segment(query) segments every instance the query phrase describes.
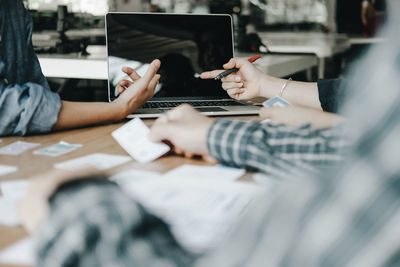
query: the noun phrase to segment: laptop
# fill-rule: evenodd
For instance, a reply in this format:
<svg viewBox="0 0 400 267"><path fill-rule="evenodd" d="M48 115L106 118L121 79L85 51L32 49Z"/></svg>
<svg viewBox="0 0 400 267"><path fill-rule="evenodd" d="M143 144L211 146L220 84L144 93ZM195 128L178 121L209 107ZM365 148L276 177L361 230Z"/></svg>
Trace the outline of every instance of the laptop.
<svg viewBox="0 0 400 267"><path fill-rule="evenodd" d="M160 59L162 64L158 73L162 76L152 99L127 117L156 118L166 111L184 103L190 104L203 114L214 116L258 114L260 108L241 101L237 101L229 97L225 90L223 90L220 81L199 79L200 73L211 70L219 69L234 56L232 17L228 15L176 14L156 13L117 13L111 12L106 15L106 21L108 61L108 73L109 79L108 86L109 102L119 97L116 88L120 81L128 78L121 70L125 65L135 69L141 76L145 73L150 62L156 58Z"/></svg>

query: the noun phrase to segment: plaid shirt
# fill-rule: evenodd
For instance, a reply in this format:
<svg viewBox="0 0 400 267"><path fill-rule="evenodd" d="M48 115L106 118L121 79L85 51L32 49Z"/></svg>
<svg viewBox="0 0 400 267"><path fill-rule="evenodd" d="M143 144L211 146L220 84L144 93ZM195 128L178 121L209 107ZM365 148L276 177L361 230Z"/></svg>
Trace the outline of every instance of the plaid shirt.
<svg viewBox="0 0 400 267"><path fill-rule="evenodd" d="M351 142L345 138L343 132L345 127L341 126L322 130L312 130L311 126L307 125L300 128L295 128L283 125L275 125L259 123L252 121L230 120L219 120L214 123L209 132L208 139L208 147L210 154L223 164L240 168L245 168L251 171L262 172L277 177L288 177L301 171L314 171L317 169L327 167L342 161L344 152Z"/></svg>
<svg viewBox="0 0 400 267"><path fill-rule="evenodd" d="M114 184L104 181L90 182L65 188L53 197L51 214L38 235L38 266L216 266L220 267L247 266L320 266L383 267L400 266L400 96L400 37L399 33L400 17L395 13L400 11L400 1L390 1L391 21L384 34L390 39L371 50L368 57L359 63L351 75L353 81L348 84L351 95L343 110L351 123L346 134L355 141L346 157L346 161L325 172L314 175L297 173L296 179L279 183L272 194L255 201L248 211L234 235L217 250L203 255L193 255L179 247L164 224L149 214L120 191ZM244 166L270 173L274 173L271 167L263 167L262 162L280 168L289 167L292 158L301 169L307 160L298 158L297 152L305 149L290 149L291 153L274 157L268 143L270 132L284 128L222 120L215 123L209 134L209 147L212 155L224 163L237 166ZM292 146L282 145L281 153ZM325 156L312 161L317 163ZM276 149L280 145L272 144Z"/></svg>

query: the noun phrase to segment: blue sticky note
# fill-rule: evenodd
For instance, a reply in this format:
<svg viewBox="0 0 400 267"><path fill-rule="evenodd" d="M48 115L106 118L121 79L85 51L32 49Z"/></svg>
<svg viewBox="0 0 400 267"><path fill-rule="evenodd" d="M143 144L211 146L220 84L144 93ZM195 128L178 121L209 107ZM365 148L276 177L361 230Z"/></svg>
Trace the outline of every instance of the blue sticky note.
<svg viewBox="0 0 400 267"><path fill-rule="evenodd" d="M291 104L287 101L281 97L277 96L275 97L270 99L264 102L263 105L265 107L284 107L291 106Z"/></svg>

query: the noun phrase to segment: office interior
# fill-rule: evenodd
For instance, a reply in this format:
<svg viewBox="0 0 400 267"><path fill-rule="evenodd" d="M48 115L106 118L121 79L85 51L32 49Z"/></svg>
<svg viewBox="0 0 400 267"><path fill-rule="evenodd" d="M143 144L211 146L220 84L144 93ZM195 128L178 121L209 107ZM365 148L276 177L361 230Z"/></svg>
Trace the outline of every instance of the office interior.
<svg viewBox="0 0 400 267"><path fill-rule="evenodd" d="M149 12L209 14L229 14L233 18L235 55L240 57L258 53L263 57L273 57L286 56L286 60L269 67L262 70L275 76L303 81L315 81L321 78L336 78L345 75L347 68L374 43L385 41L375 36L384 22L386 10L385 0L378 0L373 4L378 18L364 26L362 18L362 0L351 1L341 0L188 0L77 0L70 1L25 0L25 5L33 17L34 26L33 43L42 65L42 69L53 90L58 92L63 100L82 101L108 101L107 88L107 64L105 28L105 13L110 12Z"/></svg>

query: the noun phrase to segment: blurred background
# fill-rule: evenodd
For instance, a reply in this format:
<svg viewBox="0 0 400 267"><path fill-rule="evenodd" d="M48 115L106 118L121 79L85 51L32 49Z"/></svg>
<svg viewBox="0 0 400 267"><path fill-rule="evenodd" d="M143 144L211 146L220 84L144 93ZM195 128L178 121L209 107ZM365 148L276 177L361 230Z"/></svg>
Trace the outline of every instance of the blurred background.
<svg viewBox="0 0 400 267"><path fill-rule="evenodd" d="M299 80L314 81L320 78L335 78L344 74L347 67L372 45L378 42L385 42L377 34L381 25L385 23L386 0L204 0L42 0L25 0L24 4L32 15L34 26L33 44L38 55L44 72L48 79L53 90L59 92L63 99L79 101L107 101L107 72L105 26L105 13L110 12L154 12L212 14L230 14L233 18L235 47L236 56L247 56L256 53L261 53L264 59L257 64L263 71L275 76L288 77Z"/></svg>

